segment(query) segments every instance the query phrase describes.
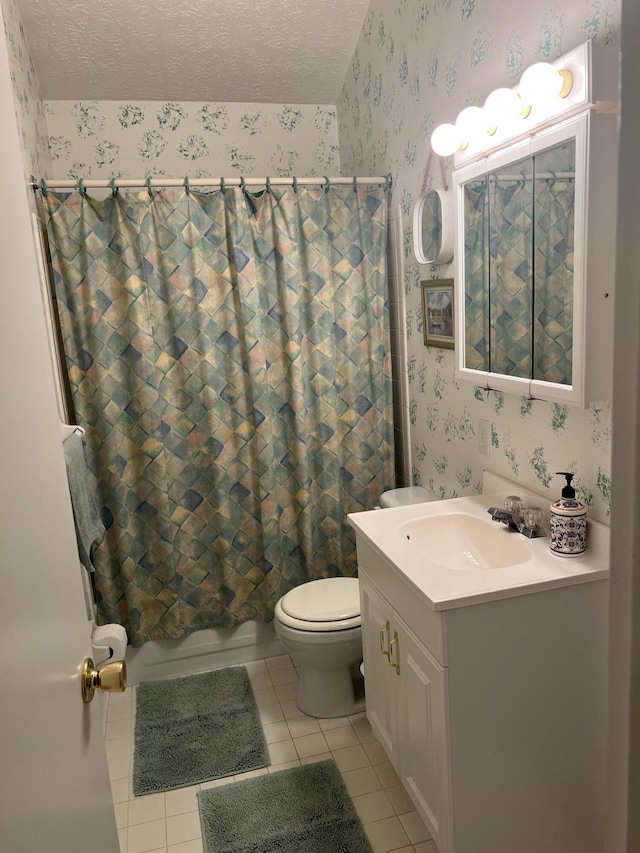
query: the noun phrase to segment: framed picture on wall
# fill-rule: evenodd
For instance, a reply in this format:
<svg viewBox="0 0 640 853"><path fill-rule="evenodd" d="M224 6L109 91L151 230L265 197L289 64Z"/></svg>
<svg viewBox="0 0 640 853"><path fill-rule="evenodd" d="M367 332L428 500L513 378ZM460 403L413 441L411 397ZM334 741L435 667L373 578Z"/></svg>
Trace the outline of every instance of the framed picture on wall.
<svg viewBox="0 0 640 853"><path fill-rule="evenodd" d="M429 346L453 349L455 344L454 333L454 283L452 279L421 281L422 293L423 325L424 345Z"/></svg>

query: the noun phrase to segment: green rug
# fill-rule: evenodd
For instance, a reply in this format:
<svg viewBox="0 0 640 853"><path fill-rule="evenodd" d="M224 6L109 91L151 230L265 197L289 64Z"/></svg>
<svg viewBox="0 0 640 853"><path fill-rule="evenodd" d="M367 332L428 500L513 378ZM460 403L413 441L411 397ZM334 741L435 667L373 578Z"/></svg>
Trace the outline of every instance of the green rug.
<svg viewBox="0 0 640 853"><path fill-rule="evenodd" d="M162 681L142 682L138 687L134 754L133 789L135 796L174 789L263 767L271 763L247 671L244 667L231 667L210 672Z"/></svg>
<svg viewBox="0 0 640 853"><path fill-rule="evenodd" d="M334 762L328 760L201 791L198 795L204 853L323 853L372 853L372 849Z"/></svg>

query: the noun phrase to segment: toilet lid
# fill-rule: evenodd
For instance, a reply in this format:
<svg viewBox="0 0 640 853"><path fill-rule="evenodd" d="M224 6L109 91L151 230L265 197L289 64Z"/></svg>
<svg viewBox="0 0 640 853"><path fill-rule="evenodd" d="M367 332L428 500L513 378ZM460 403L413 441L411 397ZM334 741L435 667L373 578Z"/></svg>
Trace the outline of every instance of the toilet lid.
<svg viewBox="0 0 640 853"><path fill-rule="evenodd" d="M356 578L340 578L323 579L302 584L289 592L281 599L281 606L284 613L294 619L310 622L338 622L343 620L352 619L360 615L359 584Z"/></svg>

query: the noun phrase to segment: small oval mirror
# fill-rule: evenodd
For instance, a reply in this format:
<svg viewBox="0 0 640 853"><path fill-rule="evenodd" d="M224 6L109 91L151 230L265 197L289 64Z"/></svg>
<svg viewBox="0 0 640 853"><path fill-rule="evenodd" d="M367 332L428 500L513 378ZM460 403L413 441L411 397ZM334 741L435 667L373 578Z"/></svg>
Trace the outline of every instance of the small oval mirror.
<svg viewBox="0 0 640 853"><path fill-rule="evenodd" d="M442 264L450 262L453 256L453 240L451 216L451 197L449 193L439 190L431 190L421 195L414 208L413 223L413 237L414 253L418 262L422 264Z"/></svg>

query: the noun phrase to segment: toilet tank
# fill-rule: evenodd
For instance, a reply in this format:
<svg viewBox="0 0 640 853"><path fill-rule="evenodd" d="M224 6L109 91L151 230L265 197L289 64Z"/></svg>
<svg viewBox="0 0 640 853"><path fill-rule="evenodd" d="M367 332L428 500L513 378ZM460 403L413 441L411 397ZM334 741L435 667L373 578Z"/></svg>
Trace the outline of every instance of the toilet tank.
<svg viewBox="0 0 640 853"><path fill-rule="evenodd" d="M417 486L412 486L397 489L393 489L383 492L380 498L380 504L382 508L388 508L433 501L438 499L425 488Z"/></svg>

